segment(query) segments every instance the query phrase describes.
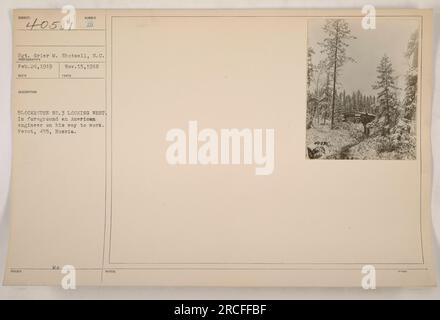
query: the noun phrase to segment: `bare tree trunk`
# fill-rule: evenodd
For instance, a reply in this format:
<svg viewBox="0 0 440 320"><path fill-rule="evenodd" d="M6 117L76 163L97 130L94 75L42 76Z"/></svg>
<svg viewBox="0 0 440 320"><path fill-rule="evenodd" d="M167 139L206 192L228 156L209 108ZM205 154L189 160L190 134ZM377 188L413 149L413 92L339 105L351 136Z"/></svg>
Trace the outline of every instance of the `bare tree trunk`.
<svg viewBox="0 0 440 320"><path fill-rule="evenodd" d="M338 39L339 31L339 24L338 22L336 29L335 49L334 63L333 78L333 83L332 102L331 121L331 129L334 129L334 117L335 110L336 90L336 79L337 63L338 47L339 37Z"/></svg>
<svg viewBox="0 0 440 320"><path fill-rule="evenodd" d="M309 128L313 127L313 124L317 109L316 103L315 105L314 103L313 111L311 113L310 118L307 124L306 129L311 129Z"/></svg>

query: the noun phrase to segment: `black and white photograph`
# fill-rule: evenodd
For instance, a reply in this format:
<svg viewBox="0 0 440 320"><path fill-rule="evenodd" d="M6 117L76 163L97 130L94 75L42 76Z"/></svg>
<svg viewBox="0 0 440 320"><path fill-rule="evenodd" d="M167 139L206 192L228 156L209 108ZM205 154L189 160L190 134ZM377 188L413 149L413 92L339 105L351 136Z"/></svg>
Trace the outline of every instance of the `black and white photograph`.
<svg viewBox="0 0 440 320"><path fill-rule="evenodd" d="M417 124L419 50L420 28L418 19L377 18L374 28L366 28L361 19L333 19L313 19L308 21L306 143L306 157L310 159L415 160L417 156Z"/></svg>
<svg viewBox="0 0 440 320"><path fill-rule="evenodd" d="M303 311L342 314L340 300L438 300L440 296L440 119L440 0L307 1L295 0L194 1L184 0L1 0L0 5L0 261L0 300L141 300L148 319L281 319ZM410 310L393 306L392 314Z"/></svg>

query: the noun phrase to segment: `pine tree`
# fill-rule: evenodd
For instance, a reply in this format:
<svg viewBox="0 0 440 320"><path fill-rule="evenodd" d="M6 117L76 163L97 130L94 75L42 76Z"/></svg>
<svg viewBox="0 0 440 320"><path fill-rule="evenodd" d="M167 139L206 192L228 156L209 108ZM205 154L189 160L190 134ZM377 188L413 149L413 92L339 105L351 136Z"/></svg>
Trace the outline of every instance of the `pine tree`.
<svg viewBox="0 0 440 320"><path fill-rule="evenodd" d="M396 92L397 88L396 83L396 79L390 58L385 54L382 58L377 68L378 75L376 83L372 86L374 90L378 90L377 97L377 101L381 109L381 117L384 117L384 122L382 126L382 135L388 135L392 126L394 121L393 117L397 110L397 97Z"/></svg>
<svg viewBox="0 0 440 320"><path fill-rule="evenodd" d="M353 111L357 111L358 105L357 107L357 102L355 92L352 92L352 97Z"/></svg>
<svg viewBox="0 0 440 320"><path fill-rule="evenodd" d="M407 46L407 50L405 56L409 61L409 68L406 75L405 80L406 84L405 88L404 107L404 115L405 119L410 120L414 120L416 113L417 96L418 68L418 50L419 34L419 30L416 30L411 36Z"/></svg>
<svg viewBox="0 0 440 320"><path fill-rule="evenodd" d="M332 83L331 117L331 129L334 129L335 107L337 97L336 88L339 73L342 66L348 61L355 61L346 55L346 49L348 46L348 40L356 38L351 35L351 31L347 22L342 19L330 19L332 20L327 20L323 28L324 31L327 35L323 42L319 43L322 48L321 52L326 54L326 64L331 73Z"/></svg>

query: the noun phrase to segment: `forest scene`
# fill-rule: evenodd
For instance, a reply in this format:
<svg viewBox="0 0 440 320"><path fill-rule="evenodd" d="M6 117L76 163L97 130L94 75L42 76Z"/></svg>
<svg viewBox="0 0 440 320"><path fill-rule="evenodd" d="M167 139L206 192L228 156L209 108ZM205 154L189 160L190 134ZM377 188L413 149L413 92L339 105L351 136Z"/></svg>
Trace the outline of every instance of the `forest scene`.
<svg viewBox="0 0 440 320"><path fill-rule="evenodd" d="M412 160L416 159L417 132L416 128L419 54L419 25L417 20L378 20L376 30L363 30L360 19L335 19L323 20L309 20L308 29L307 74L306 154L308 159L349 159Z"/></svg>

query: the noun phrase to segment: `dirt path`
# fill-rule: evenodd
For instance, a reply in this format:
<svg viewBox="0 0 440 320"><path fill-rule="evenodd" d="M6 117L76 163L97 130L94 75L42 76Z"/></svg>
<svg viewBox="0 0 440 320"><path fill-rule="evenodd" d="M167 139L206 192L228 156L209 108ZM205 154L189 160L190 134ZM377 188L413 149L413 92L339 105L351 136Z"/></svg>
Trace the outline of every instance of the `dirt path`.
<svg viewBox="0 0 440 320"><path fill-rule="evenodd" d="M350 150L351 148L360 143L360 141L355 143L349 144L347 145L342 148L341 149L339 153L339 159L351 159L349 158Z"/></svg>
<svg viewBox="0 0 440 320"><path fill-rule="evenodd" d="M320 146L325 146L325 151L323 154L322 159L349 159L351 156L351 148L357 145L364 140L360 131L354 127L350 130L344 128L335 129L331 129L327 126L321 126L319 127L313 127L307 130L306 141L306 146L312 150Z"/></svg>
<svg viewBox="0 0 440 320"><path fill-rule="evenodd" d="M351 148L357 145L364 140L362 138L362 140L351 143L344 146L336 153L326 158L331 159L351 159L349 156Z"/></svg>

